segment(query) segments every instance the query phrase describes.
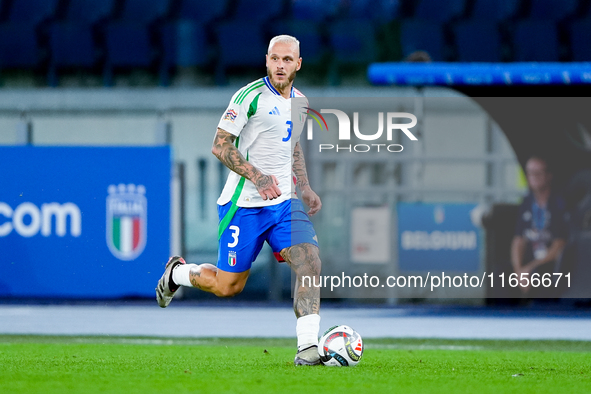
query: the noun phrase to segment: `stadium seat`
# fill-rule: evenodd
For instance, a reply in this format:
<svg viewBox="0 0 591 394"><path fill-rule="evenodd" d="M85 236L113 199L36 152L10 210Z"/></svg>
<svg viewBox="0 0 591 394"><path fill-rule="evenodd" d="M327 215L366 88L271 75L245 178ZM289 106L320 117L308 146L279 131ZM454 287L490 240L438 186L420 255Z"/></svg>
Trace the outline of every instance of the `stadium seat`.
<svg viewBox="0 0 591 394"><path fill-rule="evenodd" d="M441 24L428 21L416 20L407 20L401 23L401 33L402 53L404 58L410 54L417 51L427 51L433 61L440 61L444 60L444 48L445 42Z"/></svg>
<svg viewBox="0 0 591 394"><path fill-rule="evenodd" d="M208 63L208 49L204 25L191 20L182 20L165 24L160 31L163 50L162 62L164 67L168 68L176 66L187 67L204 65Z"/></svg>
<svg viewBox="0 0 591 394"><path fill-rule="evenodd" d="M461 16L465 11L465 0L448 0L444 1L438 0L421 0L417 6L414 16L415 18L420 19L434 21L444 23L449 21L454 18Z"/></svg>
<svg viewBox="0 0 591 394"><path fill-rule="evenodd" d="M55 13L58 1L59 0L13 0L12 4L9 11L8 21L13 22L24 22L32 24L36 24L49 17Z"/></svg>
<svg viewBox="0 0 591 394"><path fill-rule="evenodd" d="M374 21L385 22L396 19L398 16L398 11L400 4L400 0L350 0L344 3L345 9L344 14L347 19L358 19Z"/></svg>
<svg viewBox="0 0 591 394"><path fill-rule="evenodd" d="M180 4L179 19L186 20L190 20L201 23L207 23L216 18L223 15L227 7L227 0L223 0L209 1L205 2L201 0L181 0Z"/></svg>
<svg viewBox="0 0 591 394"><path fill-rule="evenodd" d="M39 45L34 25L28 24L5 23L0 26L0 68L33 68L38 65L40 59L39 52Z"/></svg>
<svg viewBox="0 0 591 394"><path fill-rule="evenodd" d="M559 21L572 14L576 11L578 4L578 0L531 0L531 5L529 18L534 19L554 21Z"/></svg>
<svg viewBox="0 0 591 394"><path fill-rule="evenodd" d="M53 24L49 28L49 44L51 52L49 68L48 69L48 84L51 86L57 86L59 81L58 76L59 69L64 67L87 68L94 67L96 60L96 56L95 49L91 27L85 24L72 22L58 22Z"/></svg>
<svg viewBox="0 0 591 394"><path fill-rule="evenodd" d="M339 64L348 65L359 65L368 64L376 60L377 53L375 33L375 29L373 23L368 21L340 20L329 27L329 40L334 58Z"/></svg>
<svg viewBox="0 0 591 394"><path fill-rule="evenodd" d="M291 13L293 18L297 20L307 20L321 22L333 16L338 12L340 3L339 0L327 0L323 1L313 0L291 0Z"/></svg>
<svg viewBox="0 0 591 394"><path fill-rule="evenodd" d="M559 61L558 48L558 35L556 25L550 21L542 21L526 20L516 24L513 40L514 44L514 61L535 61L539 62L548 61Z"/></svg>
<svg viewBox="0 0 591 394"><path fill-rule="evenodd" d="M119 23L115 22L106 27L105 41L107 52L107 61L112 66L123 66L146 67L150 65L153 57L147 27L141 24Z"/></svg>
<svg viewBox="0 0 591 394"><path fill-rule="evenodd" d="M223 83L227 69L235 67L258 67L263 73L265 66L265 55L267 51L268 41L264 35L261 27L248 21L241 20L239 21L229 21L222 23L217 26L217 36L219 51L219 55L216 73L216 78L219 83ZM236 39L240 36L240 40Z"/></svg>
<svg viewBox="0 0 591 394"><path fill-rule="evenodd" d="M471 19L479 20L502 21L514 17L518 11L522 0L475 0L471 16Z"/></svg>
<svg viewBox="0 0 591 394"><path fill-rule="evenodd" d="M162 48L162 55L160 61L160 84L167 87L170 83L170 70L179 67L187 67L202 66L208 64L210 59L210 53L207 41L205 24L190 20L180 20L165 24L159 31Z"/></svg>
<svg viewBox="0 0 591 394"><path fill-rule="evenodd" d="M66 20L78 23L94 24L96 22L110 15L113 10L114 0L102 0L98 1L94 0L70 0L66 12Z"/></svg>
<svg viewBox="0 0 591 394"><path fill-rule="evenodd" d="M283 1L253 0L238 0L234 8L234 18L240 20L247 20L251 22L257 23L269 21L272 18L282 17L283 9Z"/></svg>
<svg viewBox="0 0 591 394"><path fill-rule="evenodd" d="M125 0L123 11L119 19L125 21L148 24L153 22L157 19L164 17L169 10L170 0Z"/></svg>
<svg viewBox="0 0 591 394"><path fill-rule="evenodd" d="M65 66L92 67L95 62L95 51L91 29L88 25L66 22L56 23L50 26L49 33L52 65L58 67Z"/></svg>
<svg viewBox="0 0 591 394"><path fill-rule="evenodd" d="M153 65L155 58L156 52L152 45L152 34L157 32L152 31L152 25L155 21L165 18L169 12L171 0L125 0L120 14L116 16L116 20L107 24L104 29L104 37L106 52L106 59L104 69L104 82L106 86L112 84L113 73L115 68L146 68Z"/></svg>
<svg viewBox="0 0 591 394"><path fill-rule="evenodd" d="M589 37L591 37L591 19L587 17L587 19L576 21L570 25L570 39L572 55L572 61L591 61L591 45L589 45Z"/></svg>
<svg viewBox="0 0 591 394"><path fill-rule="evenodd" d="M460 23L455 26L454 30L459 58L459 61L466 62L497 62L501 61L501 46L500 35L496 23L492 22L471 20L469 21Z"/></svg>
<svg viewBox="0 0 591 394"><path fill-rule="evenodd" d="M152 65L154 58L154 53L150 41L149 31L147 26L142 24L114 22L106 26L105 33L106 59L103 72L104 74L104 84L107 86L112 86L114 69L119 67L130 68L146 68Z"/></svg>
<svg viewBox="0 0 591 394"><path fill-rule="evenodd" d="M292 35L300 41L300 54L303 59L303 62L307 65L319 65L322 61L326 51L322 41L319 27L315 22L309 21L285 21L274 24L272 30L273 36L284 34Z"/></svg>

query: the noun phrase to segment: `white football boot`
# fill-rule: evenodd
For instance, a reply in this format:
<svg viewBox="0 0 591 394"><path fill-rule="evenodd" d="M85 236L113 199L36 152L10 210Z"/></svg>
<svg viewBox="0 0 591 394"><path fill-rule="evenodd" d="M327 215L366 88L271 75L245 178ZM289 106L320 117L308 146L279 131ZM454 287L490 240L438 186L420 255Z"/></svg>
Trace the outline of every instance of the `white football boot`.
<svg viewBox="0 0 591 394"><path fill-rule="evenodd" d="M180 286L175 285L172 279L172 272L175 267L180 264L186 264L183 258L179 256L172 256L168 261L165 267L165 271L164 273L158 282L156 289L156 298L159 306L163 308L167 307L170 303L174 296L176 292Z"/></svg>
<svg viewBox="0 0 591 394"><path fill-rule="evenodd" d="M314 345L298 351L295 358L294 363L295 366L302 365L307 365L311 366L320 365L321 363L317 345Z"/></svg>

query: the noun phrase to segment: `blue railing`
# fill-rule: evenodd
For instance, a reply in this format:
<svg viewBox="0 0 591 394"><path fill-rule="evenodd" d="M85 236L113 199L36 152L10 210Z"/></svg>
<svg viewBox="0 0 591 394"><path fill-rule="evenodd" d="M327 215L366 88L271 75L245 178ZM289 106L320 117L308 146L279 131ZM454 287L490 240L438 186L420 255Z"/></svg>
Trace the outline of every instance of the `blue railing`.
<svg viewBox="0 0 591 394"><path fill-rule="evenodd" d="M368 69L368 80L375 85L449 86L468 85L572 85L591 84L591 63L509 63L505 64L497 63L446 63L442 62L426 63L373 63Z"/></svg>

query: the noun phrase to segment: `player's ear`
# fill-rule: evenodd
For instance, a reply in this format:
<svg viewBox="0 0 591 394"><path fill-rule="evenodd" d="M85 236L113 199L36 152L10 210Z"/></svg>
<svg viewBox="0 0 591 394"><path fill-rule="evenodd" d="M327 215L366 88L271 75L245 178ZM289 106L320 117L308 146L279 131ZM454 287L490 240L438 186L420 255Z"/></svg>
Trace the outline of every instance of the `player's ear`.
<svg viewBox="0 0 591 394"><path fill-rule="evenodd" d="M296 71L299 71L301 67L302 63L302 59L301 56L298 60L298 65L297 63Z"/></svg>
<svg viewBox="0 0 591 394"><path fill-rule="evenodd" d="M268 68L269 67L268 62L268 54L265 55L266 67Z"/></svg>

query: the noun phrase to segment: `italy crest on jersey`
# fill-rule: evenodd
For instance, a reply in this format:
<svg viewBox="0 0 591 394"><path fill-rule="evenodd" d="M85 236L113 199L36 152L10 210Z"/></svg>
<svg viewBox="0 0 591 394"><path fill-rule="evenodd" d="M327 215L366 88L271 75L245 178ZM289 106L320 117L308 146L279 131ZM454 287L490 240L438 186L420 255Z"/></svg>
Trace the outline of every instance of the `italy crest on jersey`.
<svg viewBox="0 0 591 394"><path fill-rule="evenodd" d="M145 249L147 237L147 207L146 190L144 186L131 184L127 185L121 184L117 186L111 184L108 188L108 196L106 202L106 238L109 249L114 256L121 260L129 261L138 257Z"/></svg>

